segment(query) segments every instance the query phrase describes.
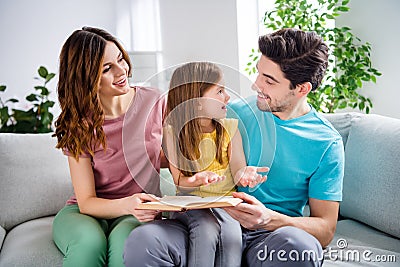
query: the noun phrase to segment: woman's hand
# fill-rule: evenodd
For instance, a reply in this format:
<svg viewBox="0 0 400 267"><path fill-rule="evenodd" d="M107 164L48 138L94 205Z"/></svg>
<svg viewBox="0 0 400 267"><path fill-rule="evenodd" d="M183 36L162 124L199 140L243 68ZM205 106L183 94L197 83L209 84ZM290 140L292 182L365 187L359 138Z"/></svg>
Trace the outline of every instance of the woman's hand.
<svg viewBox="0 0 400 267"><path fill-rule="evenodd" d="M157 215L160 212L156 210L144 210L136 209L140 203L151 201L157 201L159 198L151 194L139 193L133 195L129 197L128 198L130 202L130 214L131 214L137 218L140 222L148 222L154 220Z"/></svg>
<svg viewBox="0 0 400 267"><path fill-rule="evenodd" d="M268 172L270 168L266 167L245 166L244 166L236 172L234 179L236 184L239 184L244 187L248 186L252 188L261 183L265 182L267 178L266 176L262 176L259 172Z"/></svg>

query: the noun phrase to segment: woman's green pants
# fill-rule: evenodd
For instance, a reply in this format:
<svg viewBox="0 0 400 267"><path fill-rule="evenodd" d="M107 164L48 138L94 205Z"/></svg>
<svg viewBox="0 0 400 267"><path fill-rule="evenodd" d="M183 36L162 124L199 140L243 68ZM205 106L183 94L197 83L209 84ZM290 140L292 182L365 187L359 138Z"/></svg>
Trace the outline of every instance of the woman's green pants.
<svg viewBox="0 0 400 267"><path fill-rule="evenodd" d="M82 266L86 267L95 266L106 266L110 267L123 266L123 253L125 241L132 230L141 224L134 216L128 215L109 220L103 219L99 219L83 214L81 214L77 205L68 205L59 211L54 220L53 225L53 238L55 243L64 256L63 265L65 267L71 266L76 267Z"/></svg>

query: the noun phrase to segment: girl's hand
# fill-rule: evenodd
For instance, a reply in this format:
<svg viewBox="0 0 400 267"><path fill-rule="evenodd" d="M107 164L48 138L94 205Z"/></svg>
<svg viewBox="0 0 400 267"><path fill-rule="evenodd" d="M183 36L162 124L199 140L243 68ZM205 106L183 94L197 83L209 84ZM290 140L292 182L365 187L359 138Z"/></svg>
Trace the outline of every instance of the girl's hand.
<svg viewBox="0 0 400 267"><path fill-rule="evenodd" d="M202 185L207 185L221 181L225 179L225 176L221 176L213 172L209 171L205 171L197 173L193 176L188 178L187 182L192 182L197 185L199 184Z"/></svg>
<svg viewBox="0 0 400 267"><path fill-rule="evenodd" d="M148 222L154 220L157 215L160 212L156 210L140 210L135 208L141 203L151 201L157 201L159 198L151 194L139 193L133 195L129 197L129 199L131 203L131 208L130 213L134 216L141 222Z"/></svg>
<svg viewBox="0 0 400 267"><path fill-rule="evenodd" d="M252 188L261 183L265 182L267 178L267 176L263 176L258 172L268 172L270 168L266 167L245 166L237 171L234 178L236 184L239 184L244 187L248 186Z"/></svg>

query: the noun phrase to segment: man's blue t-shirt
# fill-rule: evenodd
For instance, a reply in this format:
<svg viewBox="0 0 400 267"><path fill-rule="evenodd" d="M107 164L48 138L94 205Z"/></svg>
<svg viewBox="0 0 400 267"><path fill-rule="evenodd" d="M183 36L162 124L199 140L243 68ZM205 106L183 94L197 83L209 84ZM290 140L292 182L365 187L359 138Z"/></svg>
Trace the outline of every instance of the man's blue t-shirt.
<svg viewBox="0 0 400 267"><path fill-rule="evenodd" d="M344 170L344 150L341 136L328 121L317 113L314 108L303 116L289 120L281 120L269 112L262 112L257 108L255 97L244 100L237 100L230 104L228 116L238 118L247 162L248 166L265 166L270 167L266 182L254 188L244 187L239 187L238 190L254 196L268 208L290 216L302 216L304 207L310 197L321 200L342 201L342 185Z"/></svg>

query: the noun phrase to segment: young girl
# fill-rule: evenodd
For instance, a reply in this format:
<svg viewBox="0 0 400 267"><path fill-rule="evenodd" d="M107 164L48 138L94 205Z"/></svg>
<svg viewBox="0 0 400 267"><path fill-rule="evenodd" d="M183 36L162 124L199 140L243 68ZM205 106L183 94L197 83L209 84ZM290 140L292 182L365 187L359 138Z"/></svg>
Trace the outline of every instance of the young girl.
<svg viewBox="0 0 400 267"><path fill-rule="evenodd" d="M164 128L164 151L170 163L170 169L179 194L189 194L201 196L210 196L229 195L235 191L235 186L238 182L243 186L253 186L265 181L265 177L257 173L269 171L267 167L246 167L246 163L240 133L237 128L239 122L234 119L226 119L227 105L230 97L223 86L223 74L216 64L205 62L193 62L181 66L176 69L171 78L167 104L166 120L167 124ZM187 225L189 232L189 243L188 266L241 266L241 246L242 242L240 225L222 209L199 209L180 213L172 213L171 217L178 220Z"/></svg>
<svg viewBox="0 0 400 267"><path fill-rule="evenodd" d="M146 193L159 194L159 179L157 172L160 166L162 123L164 104L158 100L160 93L153 89L129 86L128 79L131 72L131 65L127 53L113 36L101 29L85 27L72 33L63 46L60 56L58 91L61 113L57 119L55 135L58 140L57 146L67 155L74 192L64 208L59 211L53 223L53 240L64 256L63 266L124 266L122 259L124 243L131 230L145 222L153 220L158 213L154 211L136 210L137 205L142 202L154 200L154 196ZM134 151L135 162L130 162L131 155L128 151ZM124 142L129 145L123 147Z"/></svg>

